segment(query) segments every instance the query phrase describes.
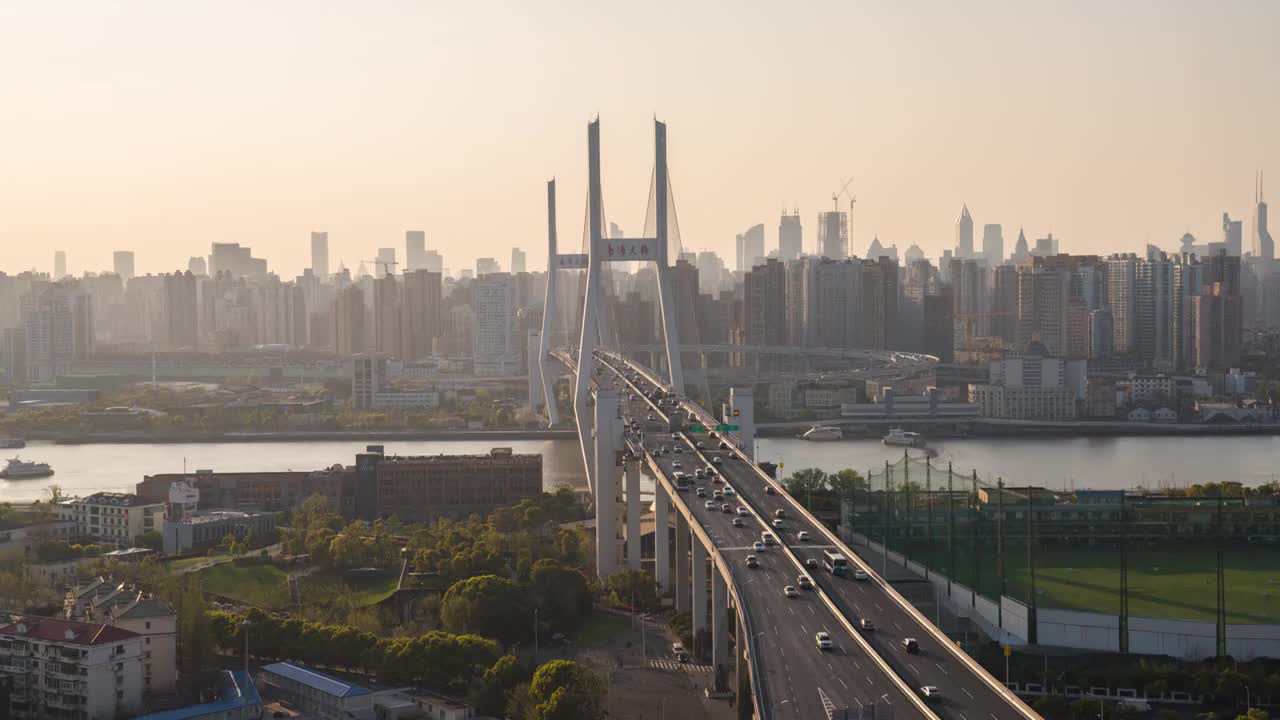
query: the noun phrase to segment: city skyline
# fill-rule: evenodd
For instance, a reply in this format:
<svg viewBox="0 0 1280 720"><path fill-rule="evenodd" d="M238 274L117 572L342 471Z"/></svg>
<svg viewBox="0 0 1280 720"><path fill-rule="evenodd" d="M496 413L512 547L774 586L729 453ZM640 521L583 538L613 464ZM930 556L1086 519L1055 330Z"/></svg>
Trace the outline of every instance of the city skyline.
<svg viewBox="0 0 1280 720"><path fill-rule="evenodd" d="M113 251L133 251L138 274L171 272L215 242L240 242L271 261L271 270L290 278L309 264L308 233L328 232L332 265L355 266L379 247L403 247L404 231L417 228L453 269L473 266L476 257L507 257L513 245L532 251L528 269L541 269L545 218L542 182L560 178L563 238L580 237L579 208L584 201L583 122L599 112L609 151L604 162L607 217L630 234L640 233L651 149L645 126L654 114L673 124L672 175L685 247L733 258L735 235L763 222L767 252L777 247L778 216L799 208L806 252L815 252L817 220L845 179L858 199L850 225L849 251L861 256L873 237L902 251L916 243L932 258L952 247L958 209L968 204L976 225L1002 224L1007 243L1023 227L1032 241L1051 232L1073 253L1140 252L1147 243L1172 250L1184 231L1204 242L1219 240L1221 212L1252 222L1256 172L1280 166L1280 147L1269 119L1280 116L1280 89L1256 82L1254 70L1278 65L1280 50L1266 35L1280 20L1276 6L1133 3L1122 8L997 4L978 10L941 7L740 9L729 22L708 7L659 6L646 14L596 7L437 10L403 3L357 13L332 6L309 13L294 3L250 10L142 4L117 9L95 4L72 12L32 5L0 10L6 28L23 28L0 51L33 71L0 90L0 99L25 111L10 121L14 145L0 189L9 201L0 216L0 268L50 270L54 250L64 250L71 274L111 269ZM668 39L652 66L644 53L615 53L617 43L654 34ZM753 46L754 53L720 57L714 31L729 29ZM546 50L535 30L553 25L578 52ZM1043 54L1043 39L1066 32L1081 42L1073 52ZM723 107L748 104L759 112L724 114ZM164 27L201 27L200 33L161 33ZM698 88L717 81L715 104ZM307 33L278 31L303 19ZM502 222L482 222L497 205ZM236 54L219 52L234 37Z"/></svg>

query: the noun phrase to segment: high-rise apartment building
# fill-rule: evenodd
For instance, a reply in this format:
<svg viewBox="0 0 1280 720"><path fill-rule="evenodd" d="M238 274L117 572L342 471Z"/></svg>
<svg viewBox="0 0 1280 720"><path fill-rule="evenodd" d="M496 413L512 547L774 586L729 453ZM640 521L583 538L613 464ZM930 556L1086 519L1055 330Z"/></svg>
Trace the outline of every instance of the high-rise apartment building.
<svg viewBox="0 0 1280 720"><path fill-rule="evenodd" d="M1004 259L1004 244L1001 224L985 224L983 228L982 247L982 254L991 268L1001 264Z"/></svg>
<svg viewBox="0 0 1280 720"><path fill-rule="evenodd" d="M525 251L517 247L511 248L511 257L510 272L514 274L527 272L526 265L526 255Z"/></svg>
<svg viewBox="0 0 1280 720"><path fill-rule="evenodd" d="M760 346L785 345L787 341L786 284L787 279L786 266L781 261L770 259L748 271L744 276L742 339L744 344Z"/></svg>
<svg viewBox="0 0 1280 720"><path fill-rule="evenodd" d="M836 260L841 260L848 257L849 237L848 216L845 212L834 210L820 213L818 217L818 249L820 256Z"/></svg>
<svg viewBox="0 0 1280 720"><path fill-rule="evenodd" d="M736 236L735 244L736 254L736 269L741 272L746 272L762 261L765 255L764 248L764 224L756 224L749 228L743 233Z"/></svg>
<svg viewBox="0 0 1280 720"><path fill-rule="evenodd" d="M169 348L175 350L179 349L196 350L199 343L199 327L198 278L189 272L168 274L163 276L165 331L165 342Z"/></svg>
<svg viewBox="0 0 1280 720"><path fill-rule="evenodd" d="M84 292L77 281L35 284L21 299L20 308L25 356L26 384L47 384L70 372L73 362L92 357L95 339L92 297Z"/></svg>
<svg viewBox="0 0 1280 720"><path fill-rule="evenodd" d="M808 315L811 323L816 326L814 344L823 347L857 347L861 339L862 324L865 319L860 311L859 304L863 296L863 263L855 259L836 261L823 259L817 266L815 300Z"/></svg>
<svg viewBox="0 0 1280 720"><path fill-rule="evenodd" d="M378 248L373 274L375 278L379 278L389 275L395 274L398 263L396 257L396 250L392 247Z"/></svg>
<svg viewBox="0 0 1280 720"><path fill-rule="evenodd" d="M310 236L311 250L311 260L310 269L321 280L327 280L329 275L329 255L328 232L313 231Z"/></svg>
<svg viewBox="0 0 1280 720"><path fill-rule="evenodd" d="M199 276L207 276L207 265L205 257L195 256L189 258L187 270L193 274Z"/></svg>
<svg viewBox="0 0 1280 720"><path fill-rule="evenodd" d="M426 269L426 258L425 231L419 230L407 230L406 235L406 250L404 272Z"/></svg>
<svg viewBox="0 0 1280 720"><path fill-rule="evenodd" d="M515 290L511 275L498 271L477 276L473 284L473 304L475 328L473 336L473 356L474 370L477 375L499 377L512 375L519 372L519 355L514 337L516 308L514 300Z"/></svg>
<svg viewBox="0 0 1280 720"><path fill-rule="evenodd" d="M333 343L335 353L340 356L348 356L365 352L366 348L365 310L364 293L358 285L350 285L337 291L334 298L330 316L332 329L330 333Z"/></svg>
<svg viewBox="0 0 1280 720"><path fill-rule="evenodd" d="M778 259L787 262L799 258L803 251L803 232L800 217L798 211L792 214L783 213L780 219L779 228Z"/></svg>
<svg viewBox="0 0 1280 720"><path fill-rule="evenodd" d="M501 272L500 266L498 262L495 258L477 258L475 269L475 277L480 277L484 275L497 273Z"/></svg>
<svg viewBox="0 0 1280 720"><path fill-rule="evenodd" d="M1067 332L1066 306L1070 296L1071 272L1065 266L1022 265L1018 269L1018 292L1016 349L1024 352L1035 343L1042 344L1047 353L1054 356L1064 356L1068 343Z"/></svg>
<svg viewBox="0 0 1280 720"><path fill-rule="evenodd" d="M251 249L247 247L242 247L237 243L212 243L208 264L208 274L212 276L222 273L227 273L234 277L248 277L260 280L266 277L268 271L267 260L253 257Z"/></svg>
<svg viewBox="0 0 1280 720"><path fill-rule="evenodd" d="M431 250L426 250L424 257L424 264L423 268L431 272L442 274L444 270L443 265L443 258L437 251Z"/></svg>
<svg viewBox="0 0 1280 720"><path fill-rule="evenodd" d="M35 616L18 618L15 622L0 627L0 644L5 650L5 673L7 679L0 716L17 720L55 718L102 718L135 717L143 711L144 685L144 637L132 631L109 625Z"/></svg>
<svg viewBox="0 0 1280 720"><path fill-rule="evenodd" d="M401 302L399 282L394 274L388 274L374 279L373 309L374 331L374 351L402 359L401 344L402 335L401 316Z"/></svg>
<svg viewBox="0 0 1280 720"><path fill-rule="evenodd" d="M954 361L954 329L955 321L953 309L953 290L951 285L943 284L937 288L935 292L926 292L922 298L922 340L923 352L938 357L941 362L948 363Z"/></svg>
<svg viewBox="0 0 1280 720"><path fill-rule="evenodd" d="M875 260L868 259L863 261L863 305L862 337L864 346L873 349L896 349L898 338L898 265L895 260L883 256Z"/></svg>
<svg viewBox="0 0 1280 720"><path fill-rule="evenodd" d="M787 264L786 297L786 309L788 340L787 344L797 346L817 346L817 322L816 317L818 298L818 286L817 269L824 258L811 256L804 256Z"/></svg>
<svg viewBox="0 0 1280 720"><path fill-rule="evenodd" d="M401 350L404 360L409 361L422 359L432 353L435 339L442 334L442 274L420 269L404 273L401 312L402 337Z"/></svg>
<svg viewBox="0 0 1280 720"><path fill-rule="evenodd" d="M135 259L133 251L113 251L113 270L115 274L120 276L122 280L126 282L134 277L135 273Z"/></svg>
<svg viewBox="0 0 1280 720"><path fill-rule="evenodd" d="M1017 334L1018 290L1018 266L1002 263L992 269L992 289L990 305L989 332L991 336L1001 338L1007 345L1015 344Z"/></svg>
<svg viewBox="0 0 1280 720"><path fill-rule="evenodd" d="M1113 330L1112 352L1121 356L1136 352L1137 325L1136 306L1136 274L1137 258L1132 254L1116 254L1107 258L1106 263L1107 280L1106 285L1107 303L1111 310Z"/></svg>
<svg viewBox="0 0 1280 720"><path fill-rule="evenodd" d="M1150 251L1147 257L1135 262L1135 336L1137 356L1140 361L1156 370L1170 372L1175 369L1176 357L1174 338L1174 265L1163 252Z"/></svg>
<svg viewBox="0 0 1280 720"><path fill-rule="evenodd" d="M972 258L974 254L974 243L973 220L965 203L956 224L956 247L955 256L962 259Z"/></svg>
<svg viewBox="0 0 1280 720"><path fill-rule="evenodd" d="M54 252L54 263L53 280L61 280L67 276L67 257L65 251L59 250Z"/></svg>

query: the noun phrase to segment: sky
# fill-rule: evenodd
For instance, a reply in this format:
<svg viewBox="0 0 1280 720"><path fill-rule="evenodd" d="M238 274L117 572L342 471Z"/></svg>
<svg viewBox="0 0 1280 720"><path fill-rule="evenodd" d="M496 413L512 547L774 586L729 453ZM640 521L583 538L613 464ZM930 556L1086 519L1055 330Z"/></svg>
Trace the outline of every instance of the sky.
<svg viewBox="0 0 1280 720"><path fill-rule="evenodd" d="M735 234L760 221L766 225L766 248L775 248L780 210L800 209L807 251L815 248L817 212L832 208L831 194L852 177L852 250L862 255L874 235L904 250L914 242L934 257L955 244L955 219L966 202L977 225L1002 223L1008 252L1021 225L1031 241L1052 231L1070 253L1140 251L1148 242L1172 249L1185 231L1204 241L1219 239L1222 211L1252 223L1255 172L1268 171L1280 202L1280 2L1258 1L893 2L512 1L138 0L134 2L7 0L0 11L0 270L52 269L54 250L66 250L71 273L110 269L112 249L134 250L139 273L173 271L217 242L241 242L287 279L309 265L309 232L328 231L332 265L373 258L378 247L395 247L403 260L405 229L421 229L449 268L473 267L476 256L495 256L506 268L513 245L528 249L530 270L545 268L545 180L557 177L561 238L580 239L585 205L586 123L601 117L605 206L608 218L632 234L641 232L652 165L652 119L667 121L672 184L685 250L717 250L732 264Z"/></svg>

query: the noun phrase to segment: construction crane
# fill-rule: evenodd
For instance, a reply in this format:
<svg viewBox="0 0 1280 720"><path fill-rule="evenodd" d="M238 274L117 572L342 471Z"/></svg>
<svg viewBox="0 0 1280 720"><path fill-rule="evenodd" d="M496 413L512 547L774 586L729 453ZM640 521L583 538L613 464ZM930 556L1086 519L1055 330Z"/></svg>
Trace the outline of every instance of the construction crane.
<svg viewBox="0 0 1280 720"><path fill-rule="evenodd" d="M363 260L362 262L373 264L376 273L379 265L383 266L383 271L382 275L377 277L383 277L394 274L393 268L399 264L395 259L377 259L375 260Z"/></svg>
<svg viewBox="0 0 1280 720"><path fill-rule="evenodd" d="M849 211L846 217L844 245L842 249L842 254L845 258L849 256L849 243L851 243L851 221L853 213L853 207L856 200L856 195L847 192L848 187L852 182L853 177L844 182L840 190L832 195L833 205L833 211L839 212L839 199L841 195L848 195L849 199Z"/></svg>

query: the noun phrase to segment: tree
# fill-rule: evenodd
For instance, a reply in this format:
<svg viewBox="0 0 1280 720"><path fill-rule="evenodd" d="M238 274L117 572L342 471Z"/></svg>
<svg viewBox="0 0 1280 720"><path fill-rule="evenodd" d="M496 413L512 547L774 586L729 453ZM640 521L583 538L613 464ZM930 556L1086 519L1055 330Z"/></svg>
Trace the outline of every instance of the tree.
<svg viewBox="0 0 1280 720"><path fill-rule="evenodd" d="M1071 716L1070 711L1070 706L1065 697L1058 695L1044 695L1035 702L1033 707L1039 714L1047 720L1070 720Z"/></svg>
<svg viewBox="0 0 1280 720"><path fill-rule="evenodd" d="M1245 714L1237 716L1236 720L1270 720L1270 714L1268 711L1258 708L1249 708Z"/></svg>
<svg viewBox="0 0 1280 720"><path fill-rule="evenodd" d="M192 581L187 583L179 598L177 605L178 615L178 640L179 668L185 673L197 673L204 669L212 657L215 638L203 595L196 583Z"/></svg>
<svg viewBox="0 0 1280 720"><path fill-rule="evenodd" d="M1236 703L1242 703L1246 698L1246 686L1248 679L1246 675L1234 670L1226 670L1219 674L1214 693L1216 699L1223 702Z"/></svg>
<svg viewBox="0 0 1280 720"><path fill-rule="evenodd" d="M827 483L838 497L851 497L855 492L865 492L868 486L863 476L854 469L844 469L827 476Z"/></svg>
<svg viewBox="0 0 1280 720"><path fill-rule="evenodd" d="M445 594L441 609L442 625L452 633L473 633L486 637L493 637L505 642L520 640L529 634L531 614L523 594L510 580L493 575L481 575L462 580L452 585Z"/></svg>
<svg viewBox="0 0 1280 720"><path fill-rule="evenodd" d="M603 716L603 703L604 687L600 679L586 667L576 662L567 660L554 660L540 666L535 673L529 689L530 700L535 706L532 720L593 720Z"/></svg>
<svg viewBox="0 0 1280 720"><path fill-rule="evenodd" d="M820 492L826 488L827 474L819 468L805 468L792 473L785 481L785 486L788 493L797 498L804 498L809 492Z"/></svg>
<svg viewBox="0 0 1280 720"><path fill-rule="evenodd" d="M582 573L551 559L541 559L534 564L530 576L530 586L533 603L540 611L540 619L559 631L575 630L592 611L593 599L587 580Z"/></svg>
<svg viewBox="0 0 1280 720"><path fill-rule="evenodd" d="M63 501L64 495L61 487L57 484L50 484L44 489L49 499L48 504L55 507Z"/></svg>
<svg viewBox="0 0 1280 720"><path fill-rule="evenodd" d="M512 655L504 655L485 671L478 694L477 709L482 715L500 716L507 709L514 688L529 679L529 671Z"/></svg>
<svg viewBox="0 0 1280 720"><path fill-rule="evenodd" d="M635 609L646 610L652 610L658 608L658 599L656 583L650 574L642 570L628 568L614 573L606 579L606 587L612 595L617 603L630 606L634 605Z"/></svg>
<svg viewBox="0 0 1280 720"><path fill-rule="evenodd" d="M160 553L163 549L163 537L159 531L151 530L141 534L136 538L136 542L140 547L144 547Z"/></svg>

